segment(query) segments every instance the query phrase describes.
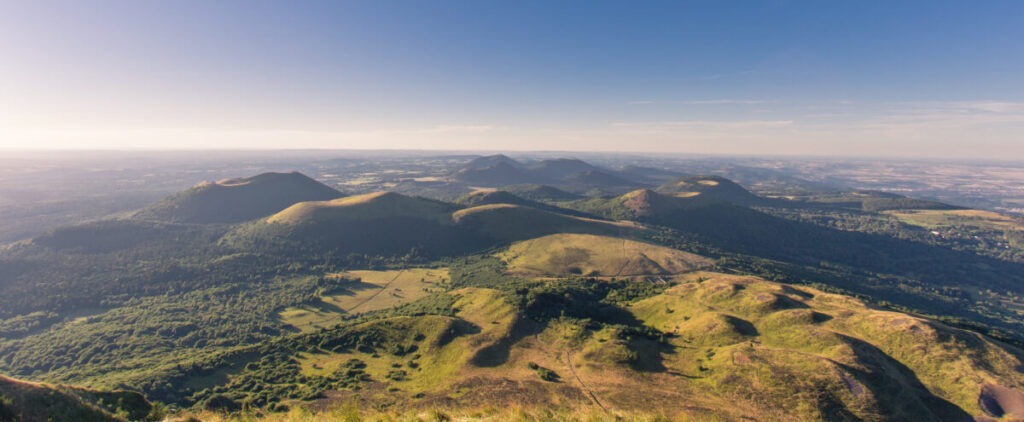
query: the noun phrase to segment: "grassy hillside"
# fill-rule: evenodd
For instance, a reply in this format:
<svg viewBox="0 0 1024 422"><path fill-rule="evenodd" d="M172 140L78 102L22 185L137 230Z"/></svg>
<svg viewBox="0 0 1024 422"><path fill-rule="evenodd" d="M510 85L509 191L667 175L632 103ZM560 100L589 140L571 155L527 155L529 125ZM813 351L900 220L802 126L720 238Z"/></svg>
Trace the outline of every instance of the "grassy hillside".
<svg viewBox="0 0 1024 422"><path fill-rule="evenodd" d="M67 421L98 422L138 420L159 420L161 416L156 412L152 412L153 407L141 394L124 391L107 392L74 387L21 381L0 375L0 422L34 422Z"/></svg>
<svg viewBox="0 0 1024 422"><path fill-rule="evenodd" d="M514 184L519 184L542 183L548 179L531 171L503 161L500 161L492 165L485 167L472 167L462 169L456 172L451 176L453 180L472 186L492 187L496 187Z"/></svg>
<svg viewBox="0 0 1024 422"><path fill-rule="evenodd" d="M589 233L610 235L627 234L640 230L639 225L623 222L615 222L562 214L530 207L510 204L488 204L460 210L452 214L452 218L459 226L501 241L520 240L557 233Z"/></svg>
<svg viewBox="0 0 1024 422"><path fill-rule="evenodd" d="M288 307L279 313L281 320L287 325L305 331L314 330L331 327L339 323L341 315L350 315L390 308L420 299L433 292L443 289L443 285L449 278L447 269L409 268L411 269L383 271L360 270L329 274L328 277L348 281L336 289L324 292L314 301L300 306Z"/></svg>
<svg viewBox="0 0 1024 422"><path fill-rule="evenodd" d="M380 192L327 201L305 202L294 205L264 220L240 226L224 236L221 243L242 250L257 247L339 253L377 254L386 256L416 254L432 258L456 255L479 250L505 242L560 232L614 234L636 230L633 225L563 214L555 207L518 198L505 192L480 193L462 198L465 203L488 203L464 209L452 204L388 192ZM525 204L533 204L545 209L504 203L491 203L494 196ZM576 211L567 211L572 214L581 214Z"/></svg>
<svg viewBox="0 0 1024 422"><path fill-rule="evenodd" d="M512 185L502 187L501 190L509 192L519 197L535 201L546 202L560 202L577 200L582 198L581 196L558 189L551 186L543 185Z"/></svg>
<svg viewBox="0 0 1024 422"><path fill-rule="evenodd" d="M558 186L564 190L572 192L595 194L620 193L635 189L645 185L599 170L585 170L565 177L559 180Z"/></svg>
<svg viewBox="0 0 1024 422"><path fill-rule="evenodd" d="M525 206L541 210L564 214L593 217L575 210L563 208L547 203L544 199L540 200L528 199L517 195L504 188L500 190L494 189L480 189L462 196L456 200L456 203L469 207L492 204L511 204ZM540 187L545 188L553 189L555 192L548 192L557 196L557 192L563 192L556 189L547 187ZM575 197L570 194L564 193L571 197Z"/></svg>
<svg viewBox="0 0 1024 422"><path fill-rule="evenodd" d="M418 216L424 219L444 220L446 213L451 211L452 206L441 202L412 197L390 192L384 191L341 198L329 201L313 201L297 203L265 219L265 223L289 224L296 225L317 223L319 220L354 221L373 218Z"/></svg>
<svg viewBox="0 0 1024 422"><path fill-rule="evenodd" d="M270 215L298 202L326 200L343 196L338 191L297 172L289 173L265 173L246 178L227 179L216 182L206 182L162 200L135 213L133 217L138 219L186 223L236 223Z"/></svg>
<svg viewBox="0 0 1024 422"><path fill-rule="evenodd" d="M678 275L663 285L575 279L509 285L500 289L465 287L447 292L448 304L426 313L399 314L359 320L262 348L263 356L213 390L232 403L270 404L275 409L303 407L383 418L404 414L474 414L466 409L481 409L482 417L501 414L501 408L537 413L606 416L655 415L669 419L874 420L963 420L972 416L1014 419L1024 396L1024 376L1014 368L1022 364L1022 351L975 334L905 314L875 310L855 299L804 287L796 288L753 277L702 272ZM435 294L430 303L445 302Z"/></svg>
<svg viewBox="0 0 1024 422"><path fill-rule="evenodd" d="M1003 219L958 210L876 213L857 206L819 205L780 199L750 207L715 197L708 189L729 185L700 177L692 189L671 194L642 189L622 195L545 204L496 190L463 197L464 206L387 192L297 203L256 220L234 224L188 224L132 219L78 225L0 250L0 371L20 378L104 389L128 389L202 413L229 411L237 418L300 411L353 412L384 419L438 412L455 417L517 418L513 411L548 419L650 416L670 419L871 420L955 420L982 415L999 420L1020 419L1024 406L1020 351L993 338L1015 341L1024 336L1023 261L948 243L947 233L964 231L964 238L988 244L987 232L1018 233ZM574 216L558 207L574 207Z"/></svg>
<svg viewBox="0 0 1024 422"><path fill-rule="evenodd" d="M472 159L463 166L464 169L477 169L489 167L499 164L507 164L516 167L524 166L517 161L503 154L497 154L495 155L483 156Z"/></svg>
<svg viewBox="0 0 1024 422"><path fill-rule="evenodd" d="M619 238L581 234L557 234L515 243L499 255L506 263L510 272L517 275L540 276L570 276L574 274L595 277L662 276L686 272L711 265L711 261L696 255L652 244Z"/></svg>
<svg viewBox="0 0 1024 422"><path fill-rule="evenodd" d="M577 159L557 159L543 160L524 167L520 163L498 157L482 157L479 161L475 160L451 175L452 180L468 185L480 187L503 187L512 185L535 184L556 185L562 190L578 193L597 194L620 193L643 186L642 183L616 175L614 171L603 169ZM558 194L549 191L544 195Z"/></svg>
<svg viewBox="0 0 1024 422"><path fill-rule="evenodd" d="M688 209L692 209L713 204L721 204L725 202L710 197L694 195L675 196L677 195L659 193L649 189L639 189L614 197L600 197L586 199L565 203L567 207L608 218L638 220L662 217Z"/></svg>
<svg viewBox="0 0 1024 422"><path fill-rule="evenodd" d="M764 200L751 193L741 186L730 180L716 176L686 176L667 181L657 188L657 192L680 197L689 197L702 196L718 200L722 200L738 204L751 205L764 202Z"/></svg>
<svg viewBox="0 0 1024 422"><path fill-rule="evenodd" d="M458 207L452 204L389 192L378 192L333 200L298 203L265 219L238 227L224 236L221 243L240 250L262 247L292 253L321 253L382 255L387 256L414 254L435 257L468 252L488 245L490 240L485 236L454 224L451 215Z"/></svg>
<svg viewBox="0 0 1024 422"><path fill-rule="evenodd" d="M602 172L602 169L579 159L562 158L558 159L549 159L540 161L529 166L529 169L535 174L549 180L561 180L572 175L590 171L595 172Z"/></svg>
<svg viewBox="0 0 1024 422"><path fill-rule="evenodd" d="M1024 282L1024 264L994 256L982 256L973 251L908 237L914 233L900 227L880 231L862 230L858 227L828 226L798 218L782 218L775 207L756 209L708 198L703 195L681 198L648 191L637 191L620 197L588 199L565 204L582 211L608 218L636 220L653 228L662 227L670 230L664 236L672 238L680 245L694 245L714 252L714 257L729 257L725 266L783 279L825 279L832 286L935 315L953 315L979 323L1020 331L1024 326L1018 315L1020 289L1014 283ZM836 212L832 210L797 208L794 213ZM794 268L804 268L797 271L815 275L795 275ZM869 220L880 218L878 214L863 216ZM984 292L996 292L997 299Z"/></svg>

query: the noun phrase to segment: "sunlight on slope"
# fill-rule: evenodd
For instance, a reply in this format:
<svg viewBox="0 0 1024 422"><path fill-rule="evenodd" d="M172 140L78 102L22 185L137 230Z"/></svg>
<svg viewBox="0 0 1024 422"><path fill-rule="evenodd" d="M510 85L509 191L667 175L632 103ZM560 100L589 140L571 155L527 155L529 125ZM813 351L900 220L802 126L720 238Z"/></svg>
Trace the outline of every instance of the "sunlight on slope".
<svg viewBox="0 0 1024 422"><path fill-rule="evenodd" d="M511 273L537 276L563 275L614 276L664 275L678 274L709 266L712 261L697 255L656 245L631 240L602 236L579 234L557 234L515 243L499 256L506 262Z"/></svg>

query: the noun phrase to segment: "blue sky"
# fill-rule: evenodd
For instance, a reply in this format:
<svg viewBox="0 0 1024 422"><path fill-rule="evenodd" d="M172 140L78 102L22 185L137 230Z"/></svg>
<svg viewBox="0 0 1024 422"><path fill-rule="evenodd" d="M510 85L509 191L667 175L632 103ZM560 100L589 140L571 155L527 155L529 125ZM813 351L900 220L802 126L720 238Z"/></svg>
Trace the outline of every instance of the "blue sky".
<svg viewBox="0 0 1024 422"><path fill-rule="evenodd" d="M1024 157L1024 2L862 1L669 2L469 1L150 1L60 2L36 1L0 3L0 148L394 148L500 150L586 150L703 153L913 156L991 158Z"/></svg>

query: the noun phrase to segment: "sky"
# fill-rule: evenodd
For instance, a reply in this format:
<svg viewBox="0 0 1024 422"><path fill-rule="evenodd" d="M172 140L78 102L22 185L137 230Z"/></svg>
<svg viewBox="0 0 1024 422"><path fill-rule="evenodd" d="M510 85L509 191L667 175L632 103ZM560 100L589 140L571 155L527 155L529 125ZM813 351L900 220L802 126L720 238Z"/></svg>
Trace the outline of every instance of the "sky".
<svg viewBox="0 0 1024 422"><path fill-rule="evenodd" d="M671 153L909 157L1024 160L1024 1L506 1L186 1L0 1L0 151L30 149L385 149L597 151Z"/></svg>

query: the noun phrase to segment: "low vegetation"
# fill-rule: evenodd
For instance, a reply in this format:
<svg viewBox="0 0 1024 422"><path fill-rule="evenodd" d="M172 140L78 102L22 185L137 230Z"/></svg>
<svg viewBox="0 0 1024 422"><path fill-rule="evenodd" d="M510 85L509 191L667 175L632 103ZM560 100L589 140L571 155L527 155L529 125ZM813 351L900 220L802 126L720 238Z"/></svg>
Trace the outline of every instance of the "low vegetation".
<svg viewBox="0 0 1024 422"><path fill-rule="evenodd" d="M652 244L620 238L578 234L557 234L515 243L499 256L508 264L508 270L516 274L532 276L561 276L580 275L598 277L662 276L686 272L711 265L711 261L700 256Z"/></svg>
<svg viewBox="0 0 1024 422"><path fill-rule="evenodd" d="M974 415L1011 421L1024 403L1021 344L1024 337L1024 259L989 245L998 233L1012 246L1015 221L873 193L796 200L758 198L726 179L703 176L671 180L658 189L584 198L537 185L462 197L462 205L391 193L312 199L245 220L194 220L200 212L184 211L178 219L154 216L188 203L191 210L211 210L199 190L189 190L136 217L70 227L0 250L0 372L48 384L19 383L114 420L154 417L139 394L101 392L132 389L172 409L172 418L302 420L420 418L609 420L620 416L679 419L866 420L963 420ZM608 178L584 162L554 160L531 166L495 158L485 166L578 184ZM23 396L2 393L0 420L26 407ZM260 177L219 182L203 189L241 189L262 184ZM945 237L956 230L974 243Z"/></svg>

